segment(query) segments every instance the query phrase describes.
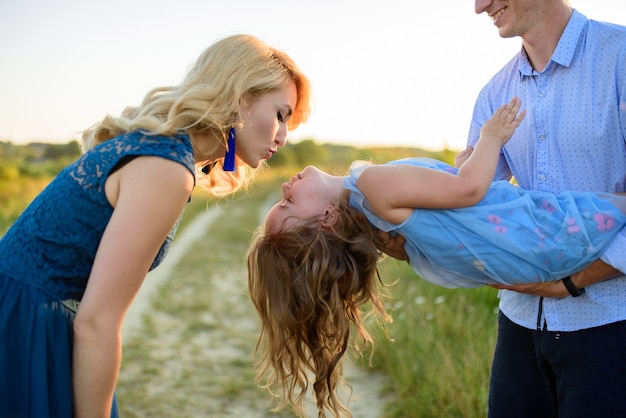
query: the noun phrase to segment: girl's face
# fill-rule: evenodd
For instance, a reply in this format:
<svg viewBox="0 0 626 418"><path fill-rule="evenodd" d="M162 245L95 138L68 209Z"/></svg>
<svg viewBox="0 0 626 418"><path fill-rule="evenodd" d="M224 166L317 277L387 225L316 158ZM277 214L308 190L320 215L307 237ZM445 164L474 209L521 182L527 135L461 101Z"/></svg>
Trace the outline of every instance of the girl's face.
<svg viewBox="0 0 626 418"><path fill-rule="evenodd" d="M289 81L285 86L278 90L265 94L252 102L244 99L237 115L236 126L236 154L244 163L253 168L257 168L263 160L267 160L281 147L285 145L288 132L287 123L295 108L297 97L297 91L294 81Z"/></svg>
<svg viewBox="0 0 626 418"><path fill-rule="evenodd" d="M290 181L282 184L282 198L268 213L265 222L265 226L268 231L273 232L283 228L287 229L296 225L300 220L307 219L317 216L321 219L326 211L333 210L336 198L333 194L333 189L330 182L334 177L312 166L308 166L300 173L292 177Z"/></svg>

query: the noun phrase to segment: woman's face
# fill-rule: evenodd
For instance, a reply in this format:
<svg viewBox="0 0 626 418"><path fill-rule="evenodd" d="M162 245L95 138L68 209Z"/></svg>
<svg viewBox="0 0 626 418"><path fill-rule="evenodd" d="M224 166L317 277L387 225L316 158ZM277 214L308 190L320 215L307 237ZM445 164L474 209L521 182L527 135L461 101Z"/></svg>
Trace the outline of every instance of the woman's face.
<svg viewBox="0 0 626 418"><path fill-rule="evenodd" d="M243 162L253 168L257 168L263 160L268 160L281 147L285 145L288 132L287 123L295 108L297 99L297 90L294 81L289 81L285 86L278 90L265 94L252 102L244 100L237 115L236 126L236 154Z"/></svg>

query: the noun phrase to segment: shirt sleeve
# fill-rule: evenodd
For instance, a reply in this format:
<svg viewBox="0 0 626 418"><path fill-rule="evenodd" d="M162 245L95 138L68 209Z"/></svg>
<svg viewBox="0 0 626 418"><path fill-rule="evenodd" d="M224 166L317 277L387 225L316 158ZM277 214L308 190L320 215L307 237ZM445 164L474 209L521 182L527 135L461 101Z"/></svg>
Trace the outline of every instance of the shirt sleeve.
<svg viewBox="0 0 626 418"><path fill-rule="evenodd" d="M626 228L622 228L622 229L612 242L605 250L601 257L601 260L625 274L626 274Z"/></svg>

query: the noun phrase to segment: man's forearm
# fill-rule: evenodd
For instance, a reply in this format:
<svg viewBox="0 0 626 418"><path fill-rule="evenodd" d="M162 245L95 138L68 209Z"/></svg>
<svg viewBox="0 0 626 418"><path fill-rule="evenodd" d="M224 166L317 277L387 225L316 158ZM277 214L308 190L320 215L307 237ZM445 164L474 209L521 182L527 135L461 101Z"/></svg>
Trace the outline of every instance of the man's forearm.
<svg viewBox="0 0 626 418"><path fill-rule="evenodd" d="M577 288L581 289L592 284L623 275L623 273L610 265L599 259L598 259L589 266L583 270L571 276L572 281Z"/></svg>

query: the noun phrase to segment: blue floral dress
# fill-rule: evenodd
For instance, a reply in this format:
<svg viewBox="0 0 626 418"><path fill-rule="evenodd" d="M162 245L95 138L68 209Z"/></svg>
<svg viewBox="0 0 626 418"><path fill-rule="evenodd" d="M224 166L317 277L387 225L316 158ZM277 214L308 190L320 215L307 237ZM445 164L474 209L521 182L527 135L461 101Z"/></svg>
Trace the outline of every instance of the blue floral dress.
<svg viewBox="0 0 626 418"><path fill-rule="evenodd" d="M349 174L344 180L344 186L351 191L350 204L365 213L369 221L380 230L399 233L406 238L405 247L412 267L421 277L435 284L451 288L481 286L487 284L518 284L557 280L582 270L599 256L626 223L626 197L603 193L565 192L557 195L538 191L525 190L505 181L494 182L481 202L472 207L442 210L416 209L403 223L396 225L382 219L372 212L366 199L356 186L359 176L369 163L354 163ZM387 164L409 164L441 170L456 174L457 169L439 161L423 158L397 160Z"/></svg>
<svg viewBox="0 0 626 418"><path fill-rule="evenodd" d="M73 318L86 287L98 245L113 211L105 196L104 186L109 174L136 156L157 156L178 162L188 168L195 177L193 150L188 137L184 135L172 137L148 136L135 132L118 136L95 147L65 169L37 196L0 240L0 415L4 417L72 417L72 386L71 369L73 338ZM175 233L174 227L163 244L152 266L156 267L165 256ZM117 406L114 400L111 417L117 417Z"/></svg>

